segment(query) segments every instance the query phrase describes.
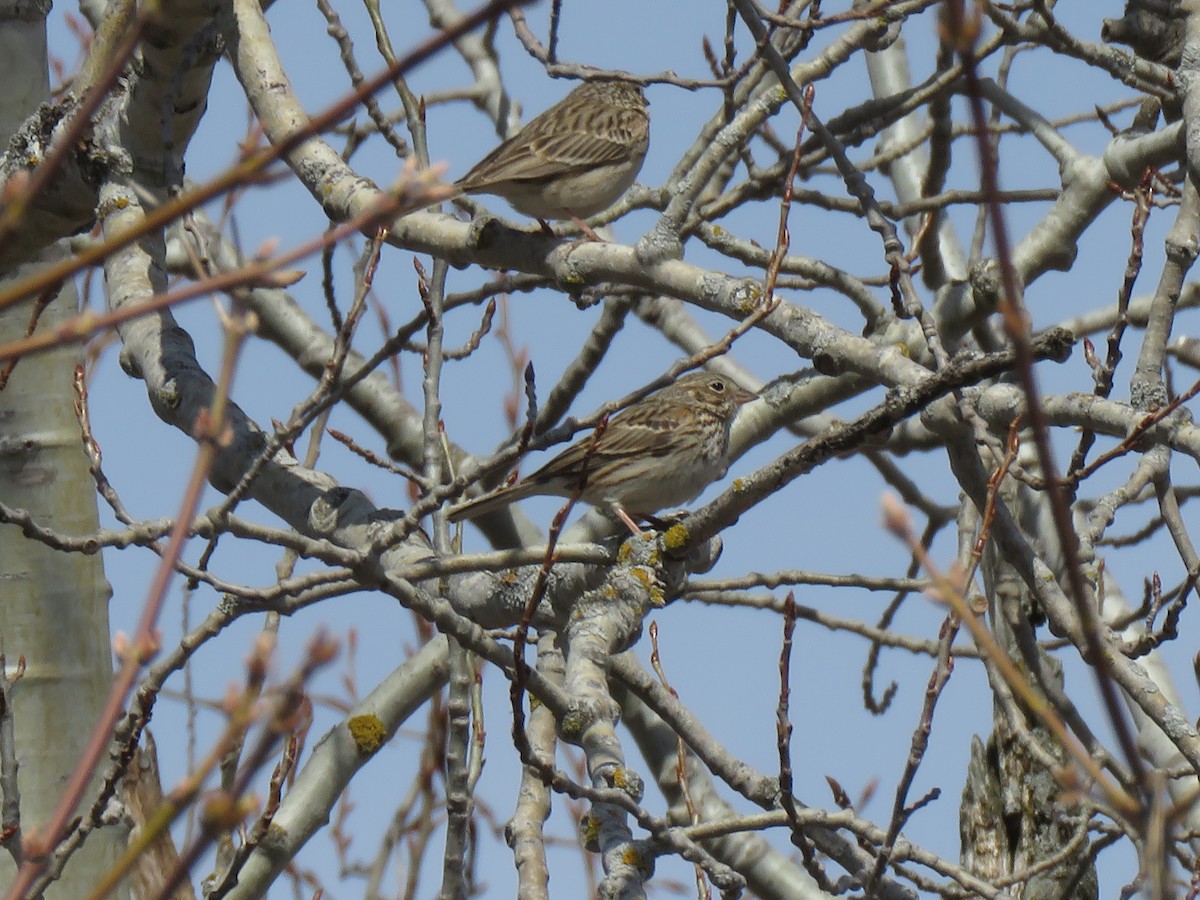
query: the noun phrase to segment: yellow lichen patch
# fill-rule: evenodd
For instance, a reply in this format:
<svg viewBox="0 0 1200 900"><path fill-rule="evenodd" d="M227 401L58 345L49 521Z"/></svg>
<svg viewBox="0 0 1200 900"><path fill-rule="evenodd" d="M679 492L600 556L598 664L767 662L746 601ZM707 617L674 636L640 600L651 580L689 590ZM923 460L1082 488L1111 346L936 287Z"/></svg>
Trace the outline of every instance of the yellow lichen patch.
<svg viewBox="0 0 1200 900"><path fill-rule="evenodd" d="M676 524L669 528L665 533L663 537L665 549L673 552L685 548L690 541L690 534L687 528L681 524Z"/></svg>
<svg viewBox="0 0 1200 900"><path fill-rule="evenodd" d="M621 857L623 863L630 866L641 870L645 865L645 861L643 856L637 848L632 846L627 846L624 850Z"/></svg>
<svg viewBox="0 0 1200 900"><path fill-rule="evenodd" d="M735 478L732 483L731 488L736 492L742 492L745 488L745 481L741 478Z"/></svg>
<svg viewBox="0 0 1200 900"><path fill-rule="evenodd" d="M642 787L640 777L635 773L623 766L617 766L612 773L611 783L614 787L618 788L627 793L635 794L641 791Z"/></svg>
<svg viewBox="0 0 1200 900"><path fill-rule="evenodd" d="M581 818L579 825L580 833L584 848L590 852L599 852L600 848L599 840L600 834L600 821L595 815L587 814Z"/></svg>
<svg viewBox="0 0 1200 900"><path fill-rule="evenodd" d="M565 739L571 740L579 737L582 733L587 724L587 718L582 714L577 711L573 711L564 716L559 727L560 732Z"/></svg>
<svg viewBox="0 0 1200 900"><path fill-rule="evenodd" d="M657 537L656 533L652 531L643 531L639 535L630 537L622 542L618 551L618 562L627 563L631 558L635 541L640 541L646 543L651 543L655 541Z"/></svg>
<svg viewBox="0 0 1200 900"><path fill-rule="evenodd" d="M381 748L386 738L386 731L381 720L376 715L360 715L352 718L346 723L359 754L372 755Z"/></svg>
<svg viewBox="0 0 1200 900"><path fill-rule="evenodd" d="M649 602L657 608L665 605L663 592L654 574L654 570L644 566L639 566L631 569L631 574L641 582L647 591Z"/></svg>
<svg viewBox="0 0 1200 900"><path fill-rule="evenodd" d="M755 311L763 295L763 291L758 284L748 285L749 289L740 292L735 299L737 310L744 315L748 315Z"/></svg>

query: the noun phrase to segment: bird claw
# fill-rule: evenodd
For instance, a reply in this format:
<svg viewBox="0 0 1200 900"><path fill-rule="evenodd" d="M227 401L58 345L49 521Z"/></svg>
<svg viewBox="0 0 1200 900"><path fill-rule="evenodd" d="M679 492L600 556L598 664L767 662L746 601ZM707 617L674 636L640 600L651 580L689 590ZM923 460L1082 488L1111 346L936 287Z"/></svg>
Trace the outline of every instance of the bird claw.
<svg viewBox="0 0 1200 900"><path fill-rule="evenodd" d="M683 519L686 515L686 511L679 511L665 517L640 513L636 515L636 519L641 521L646 526L656 532L664 532ZM629 529L634 536L640 536L645 532L646 528L635 523L635 519L630 517L623 509L615 509L614 513Z"/></svg>
<svg viewBox="0 0 1200 900"><path fill-rule="evenodd" d="M583 237L571 241L566 247L567 253L581 245L591 242L606 243L605 239L599 236L594 229L578 216L571 214L570 219L582 233ZM538 221L542 231L546 236L556 239L560 239L565 236L556 234L546 220L539 217Z"/></svg>
<svg viewBox="0 0 1200 900"><path fill-rule="evenodd" d="M683 520L688 513L684 510L679 510L664 516L643 515L639 517L657 531L666 531Z"/></svg>

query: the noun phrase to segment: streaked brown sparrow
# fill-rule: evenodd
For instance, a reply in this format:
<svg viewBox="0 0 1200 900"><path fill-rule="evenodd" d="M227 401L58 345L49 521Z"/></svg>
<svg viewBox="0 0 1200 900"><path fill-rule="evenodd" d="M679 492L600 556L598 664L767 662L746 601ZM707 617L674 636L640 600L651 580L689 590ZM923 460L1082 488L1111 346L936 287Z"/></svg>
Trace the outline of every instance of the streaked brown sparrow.
<svg viewBox="0 0 1200 900"><path fill-rule="evenodd" d="M594 238L583 220L608 208L633 184L646 155L649 137L648 103L640 86L620 81L587 81L575 88L564 99L535 117L522 130L493 150L454 185L467 194L484 193L502 197L521 213L538 219L548 231L547 219L572 219Z"/></svg>
<svg viewBox="0 0 1200 900"><path fill-rule="evenodd" d="M606 509L623 521L633 534L641 533L630 514L648 516L664 508L688 502L727 471L730 429L738 407L755 396L741 389L723 375L695 371L615 414L598 437L593 433L575 443L525 479L450 509L448 517L452 522L471 518L532 495L572 496L577 493L582 501Z"/></svg>

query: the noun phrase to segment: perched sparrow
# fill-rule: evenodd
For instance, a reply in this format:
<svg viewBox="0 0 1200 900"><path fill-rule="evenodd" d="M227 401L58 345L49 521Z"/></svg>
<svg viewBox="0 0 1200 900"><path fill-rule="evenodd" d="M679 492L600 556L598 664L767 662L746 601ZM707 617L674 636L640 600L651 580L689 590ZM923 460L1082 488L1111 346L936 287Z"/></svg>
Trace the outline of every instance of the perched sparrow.
<svg viewBox="0 0 1200 900"><path fill-rule="evenodd" d="M641 533L628 512L644 516L692 500L710 483L722 477L727 469L730 428L738 407L754 397L721 375L696 371L614 415L598 438L592 434L573 444L540 469L519 482L450 509L450 522L471 518L531 495L552 495L568 497L577 492L585 503L606 508L624 522L634 535Z"/></svg>
<svg viewBox="0 0 1200 900"><path fill-rule="evenodd" d="M539 220L546 229L546 219L572 219L594 238L582 220L608 208L633 184L647 152L649 135L648 103L640 86L616 81L587 81L575 88L565 98L530 121L518 134L502 143L454 185L464 193L486 193L503 197L518 211Z"/></svg>

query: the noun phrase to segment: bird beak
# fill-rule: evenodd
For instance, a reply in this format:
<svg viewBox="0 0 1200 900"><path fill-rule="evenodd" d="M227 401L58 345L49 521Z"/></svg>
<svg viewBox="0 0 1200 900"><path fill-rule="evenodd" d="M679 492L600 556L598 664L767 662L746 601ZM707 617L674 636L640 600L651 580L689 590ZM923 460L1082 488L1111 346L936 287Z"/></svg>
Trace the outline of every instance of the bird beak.
<svg viewBox="0 0 1200 900"><path fill-rule="evenodd" d="M757 398L757 394L738 387L734 394L734 399L737 405L740 406L752 400Z"/></svg>

